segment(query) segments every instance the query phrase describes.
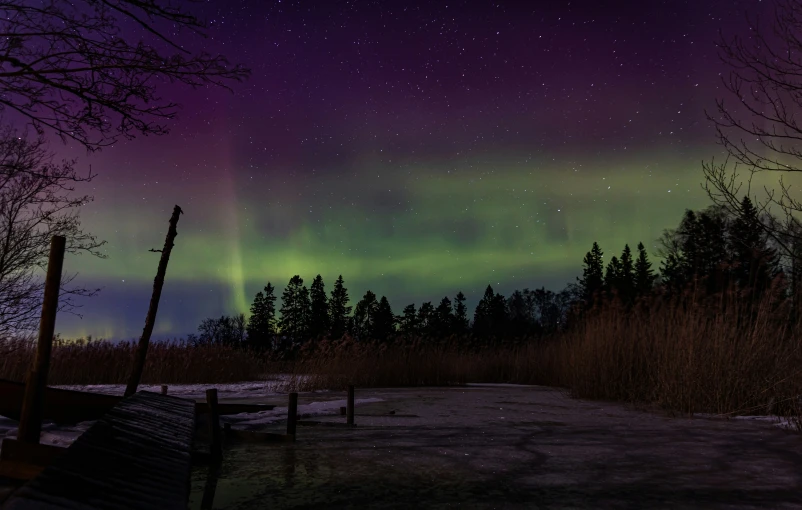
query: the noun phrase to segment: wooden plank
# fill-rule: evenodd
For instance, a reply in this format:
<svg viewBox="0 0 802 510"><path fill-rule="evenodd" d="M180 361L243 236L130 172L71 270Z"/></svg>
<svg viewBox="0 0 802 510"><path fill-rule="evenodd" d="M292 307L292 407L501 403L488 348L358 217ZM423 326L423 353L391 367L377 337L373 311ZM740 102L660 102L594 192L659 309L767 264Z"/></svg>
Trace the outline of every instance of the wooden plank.
<svg viewBox="0 0 802 510"><path fill-rule="evenodd" d="M148 392L140 392L122 401L94 424L37 476L13 494L5 504L4 510L58 509L87 510L102 509L185 510L188 500L193 438L195 426L194 401ZM158 421L163 426L153 427Z"/></svg>
<svg viewBox="0 0 802 510"><path fill-rule="evenodd" d="M47 466L66 452L66 448L44 444L22 442L15 439L6 438L2 442L2 447L0 450L0 460L14 461L41 466Z"/></svg>
<svg viewBox="0 0 802 510"><path fill-rule="evenodd" d="M5 460L0 460L0 477L8 478L14 480L30 480L36 477L44 470L44 466L36 465L20 462Z"/></svg>

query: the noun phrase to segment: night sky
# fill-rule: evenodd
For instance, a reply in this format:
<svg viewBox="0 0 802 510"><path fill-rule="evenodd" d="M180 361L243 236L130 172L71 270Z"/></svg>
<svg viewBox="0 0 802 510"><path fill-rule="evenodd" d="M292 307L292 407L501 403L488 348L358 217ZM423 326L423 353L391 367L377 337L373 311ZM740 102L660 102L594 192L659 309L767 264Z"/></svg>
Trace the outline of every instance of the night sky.
<svg viewBox="0 0 802 510"><path fill-rule="evenodd" d="M557 291L581 272L581 259L595 240L609 256L641 241L652 251L663 228L676 226L684 209L706 207L700 162L722 154L704 114L724 92L718 74L727 72L716 55L717 32L746 33L745 13L764 11L766 2L651 0L607 2L463 1L211 1L203 4L197 12L210 23L210 39L202 41L180 34L182 44L221 53L252 68L252 78L231 92L164 87L161 94L184 105L168 136L123 142L92 156L56 142L60 154L77 155L100 176L86 189L96 197L82 212L85 228L107 241L107 260L72 256L65 261L66 271L78 271L83 284L104 287L100 296L83 301L83 319L61 314L56 327L66 337L132 338L141 334L159 255L147 251L162 246L173 204L183 208L154 333L157 338L185 336L205 317L247 311L254 294L270 281L281 291L291 276L300 273L307 285L320 272L329 290L342 273L354 304L369 289L388 298L397 314L408 303L435 302L462 289L472 309L488 284L506 294L517 288L545 286Z"/></svg>

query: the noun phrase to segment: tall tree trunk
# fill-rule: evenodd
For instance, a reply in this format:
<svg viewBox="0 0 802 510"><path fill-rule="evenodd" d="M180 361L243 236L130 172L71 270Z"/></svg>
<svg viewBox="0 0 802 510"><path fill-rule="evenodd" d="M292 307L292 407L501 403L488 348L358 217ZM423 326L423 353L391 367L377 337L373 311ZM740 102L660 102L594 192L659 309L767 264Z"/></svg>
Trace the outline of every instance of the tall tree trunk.
<svg viewBox="0 0 802 510"><path fill-rule="evenodd" d="M161 256L154 282L153 290L143 332L134 357L132 371L125 392L126 397L136 393L143 371L150 339L154 326L169 257L174 244L174 240L177 235L177 223L182 212L181 208L176 204L169 222L169 226L163 250L149 250L155 252L161 252Z"/></svg>

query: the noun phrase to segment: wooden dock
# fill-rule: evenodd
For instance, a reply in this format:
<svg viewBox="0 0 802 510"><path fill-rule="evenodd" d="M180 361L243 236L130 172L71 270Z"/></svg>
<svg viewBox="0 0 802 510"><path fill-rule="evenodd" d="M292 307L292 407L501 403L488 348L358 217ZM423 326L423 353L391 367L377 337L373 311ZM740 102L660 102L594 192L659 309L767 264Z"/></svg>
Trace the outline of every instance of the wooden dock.
<svg viewBox="0 0 802 510"><path fill-rule="evenodd" d="M191 454L195 428L195 401L147 392L140 392L123 400L100 419L37 476L14 493L5 503L2 510L60 509L83 510L120 510L125 509L158 510L187 509L191 466Z"/></svg>

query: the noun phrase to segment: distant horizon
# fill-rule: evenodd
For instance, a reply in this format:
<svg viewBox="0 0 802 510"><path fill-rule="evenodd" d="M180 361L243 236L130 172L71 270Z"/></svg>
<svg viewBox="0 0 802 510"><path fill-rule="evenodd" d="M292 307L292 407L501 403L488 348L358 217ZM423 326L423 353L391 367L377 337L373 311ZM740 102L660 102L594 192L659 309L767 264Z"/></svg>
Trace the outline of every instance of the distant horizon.
<svg viewBox="0 0 802 510"><path fill-rule="evenodd" d="M388 298L396 314L408 303L438 300L461 289L473 307L488 282L505 295L519 287L559 289L575 279L593 240L608 254L643 241L652 256L662 229L676 227L684 210L707 207L700 164L724 155L704 114L722 94L719 74L728 72L715 53L718 29L730 35L746 33L743 8L713 0L686 5L650 5L632 1L602 10L596 3L583 0L566 5L467 5L457 10L438 3L333 8L330 2L308 2L302 6L252 2L243 7L218 0L197 6L199 16L212 20L209 40L178 39L210 52L219 52L252 68L252 78L228 91L164 86L159 93L184 105L168 135L124 141L90 156L80 148L50 138L59 156L79 158L78 169L92 168L99 177L77 189L96 198L80 210L84 229L107 241L108 260L72 255L65 260L65 272L78 272L81 285L105 288L97 297L79 300L84 320L61 313L55 328L66 337L139 338L159 257L148 249L161 248L173 205L183 208L154 334L172 336L193 332L203 318L247 311L255 293L271 280L281 290L292 275L324 275L328 291L337 275L343 274L354 304L369 289ZM760 14L765 6L753 5L749 13Z"/></svg>

